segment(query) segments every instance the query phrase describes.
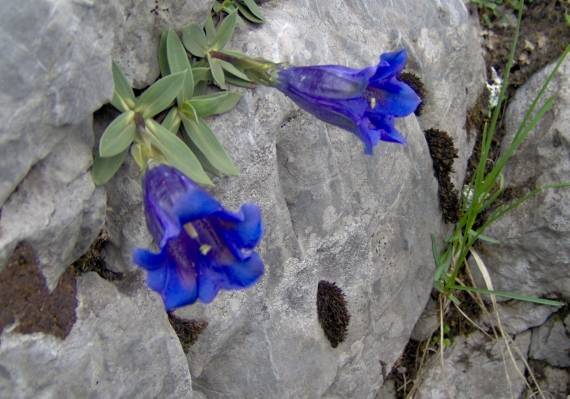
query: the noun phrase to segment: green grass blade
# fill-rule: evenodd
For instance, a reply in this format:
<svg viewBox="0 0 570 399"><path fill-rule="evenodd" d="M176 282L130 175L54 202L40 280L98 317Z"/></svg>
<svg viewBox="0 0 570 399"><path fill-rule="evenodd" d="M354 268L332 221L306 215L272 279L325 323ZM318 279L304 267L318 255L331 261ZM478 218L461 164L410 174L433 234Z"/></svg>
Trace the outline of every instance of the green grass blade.
<svg viewBox="0 0 570 399"><path fill-rule="evenodd" d="M457 290L497 296L512 299L544 305L559 307L563 306L566 304L560 301L545 299L537 297L520 294L508 291L494 290L482 289L484 288L467 287L458 285L454 285L453 288Z"/></svg>

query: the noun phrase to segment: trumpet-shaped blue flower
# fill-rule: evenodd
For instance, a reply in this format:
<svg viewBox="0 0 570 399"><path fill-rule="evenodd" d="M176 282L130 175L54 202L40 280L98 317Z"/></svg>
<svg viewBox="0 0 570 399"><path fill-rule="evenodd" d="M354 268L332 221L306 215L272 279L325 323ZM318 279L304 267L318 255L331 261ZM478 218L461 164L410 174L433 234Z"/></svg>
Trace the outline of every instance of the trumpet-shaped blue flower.
<svg viewBox="0 0 570 399"><path fill-rule="evenodd" d="M334 65L298 67L279 67L275 86L302 108L322 120L352 132L363 141L365 154L372 154L374 147L380 140L405 144L405 139L394 127L394 118L407 116L415 111L421 100L412 88L397 78L406 64L407 56L405 49L397 52L382 54L378 66L356 69Z"/></svg>
<svg viewBox="0 0 570 399"><path fill-rule="evenodd" d="M134 262L147 271L147 285L161 295L168 311L193 303L197 300L207 303L211 302L221 289L231 290L252 286L264 273L264 265L258 254L253 250L260 240L263 232L260 209L252 204L244 204L237 213L229 212L214 198L178 170L167 165L158 165L147 171L144 178L144 204L148 229L160 248L158 254L144 249L135 249L133 256Z"/></svg>

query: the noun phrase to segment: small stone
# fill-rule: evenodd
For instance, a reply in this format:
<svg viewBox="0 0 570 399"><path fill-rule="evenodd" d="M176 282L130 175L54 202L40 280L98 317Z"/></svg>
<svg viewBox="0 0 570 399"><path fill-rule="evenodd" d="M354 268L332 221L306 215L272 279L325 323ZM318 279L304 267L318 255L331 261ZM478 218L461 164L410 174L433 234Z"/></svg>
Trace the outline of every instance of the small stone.
<svg viewBox="0 0 570 399"><path fill-rule="evenodd" d="M533 359L545 361L552 366L559 367L570 367L570 340L563 322L557 316L553 316L548 322L532 331L532 338L529 356Z"/></svg>

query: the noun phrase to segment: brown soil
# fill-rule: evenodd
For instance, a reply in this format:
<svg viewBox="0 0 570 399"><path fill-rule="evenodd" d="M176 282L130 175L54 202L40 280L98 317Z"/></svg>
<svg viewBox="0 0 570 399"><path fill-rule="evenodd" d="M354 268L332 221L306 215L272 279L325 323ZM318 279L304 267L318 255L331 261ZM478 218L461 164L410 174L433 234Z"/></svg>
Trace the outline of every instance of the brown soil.
<svg viewBox="0 0 570 399"><path fill-rule="evenodd" d="M168 313L168 317L170 322L180 341L183 349L185 353L188 353L189 349L196 341L201 333L207 328L208 324L206 320L183 319L176 316L172 313Z"/></svg>
<svg viewBox="0 0 570 399"><path fill-rule="evenodd" d="M54 291L50 293L43 275L39 269L37 261L33 248L28 243L20 243L12 254L5 269L0 272L0 335L4 329L16 323L15 332L25 334L40 332L64 339L70 332L76 320L75 310L77 305L76 294L76 280L71 267L64 273Z"/></svg>
<svg viewBox="0 0 570 399"><path fill-rule="evenodd" d="M76 261L72 265L75 274L80 275L89 272L96 272L101 277L106 280L111 281L121 280L123 277L122 273L115 272L107 268L102 255L102 251L108 240L107 234L104 230L99 233L99 235L86 253Z"/></svg>

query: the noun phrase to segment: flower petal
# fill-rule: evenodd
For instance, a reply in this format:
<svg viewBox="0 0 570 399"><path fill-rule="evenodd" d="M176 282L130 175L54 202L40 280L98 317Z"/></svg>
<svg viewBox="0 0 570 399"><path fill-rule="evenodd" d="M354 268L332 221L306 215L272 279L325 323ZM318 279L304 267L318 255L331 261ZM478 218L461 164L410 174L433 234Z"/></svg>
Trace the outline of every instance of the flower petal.
<svg viewBox="0 0 570 399"><path fill-rule="evenodd" d="M154 253L150 251L143 249L139 248L135 248L133 255L133 261L139 266L147 270L154 270L161 267L165 259L164 255L161 253Z"/></svg>
<svg viewBox="0 0 570 399"><path fill-rule="evenodd" d="M389 53L385 53L381 55L379 64L374 75L370 79L370 83L378 82L394 76L403 70L407 61L407 53L405 49L403 49L398 51Z"/></svg>
<svg viewBox="0 0 570 399"><path fill-rule="evenodd" d="M361 96L366 88L368 83L369 78L373 75L375 71L374 67L360 69L356 69L335 65L321 65L319 66L295 67L284 68L279 71L278 82L278 88L287 95L292 91L298 94L302 94L316 99L320 98L332 100L333 99L347 99Z"/></svg>
<svg viewBox="0 0 570 399"><path fill-rule="evenodd" d="M223 236L239 248L253 249L259 242L263 234L263 228L260 208L256 205L247 203L241 206L239 213L235 214L228 212L221 212L217 214L218 220L214 222L220 227L224 227L218 231L223 231Z"/></svg>
<svg viewBox="0 0 570 399"><path fill-rule="evenodd" d="M393 78L388 81L369 87L369 91L376 100L377 104L374 110L381 113L398 117L406 116L414 112L420 103L421 101L415 92L411 87L395 78Z"/></svg>
<svg viewBox="0 0 570 399"><path fill-rule="evenodd" d="M171 310L194 303L198 297L197 276L195 270L184 270L171 261L166 268L166 283L161 293L167 310ZM149 273L149 279L152 277Z"/></svg>
<svg viewBox="0 0 570 399"><path fill-rule="evenodd" d="M394 125L394 119L392 116L375 113L368 113L367 116L374 126L379 130L380 134L380 140L388 142L392 142L402 144L406 144L406 140L399 132Z"/></svg>
<svg viewBox="0 0 570 399"><path fill-rule="evenodd" d="M368 119L364 119L358 126L358 130L356 134L360 138L364 145L364 153L367 155L372 155L374 147L377 145L380 139L380 134L378 130L372 125Z"/></svg>

